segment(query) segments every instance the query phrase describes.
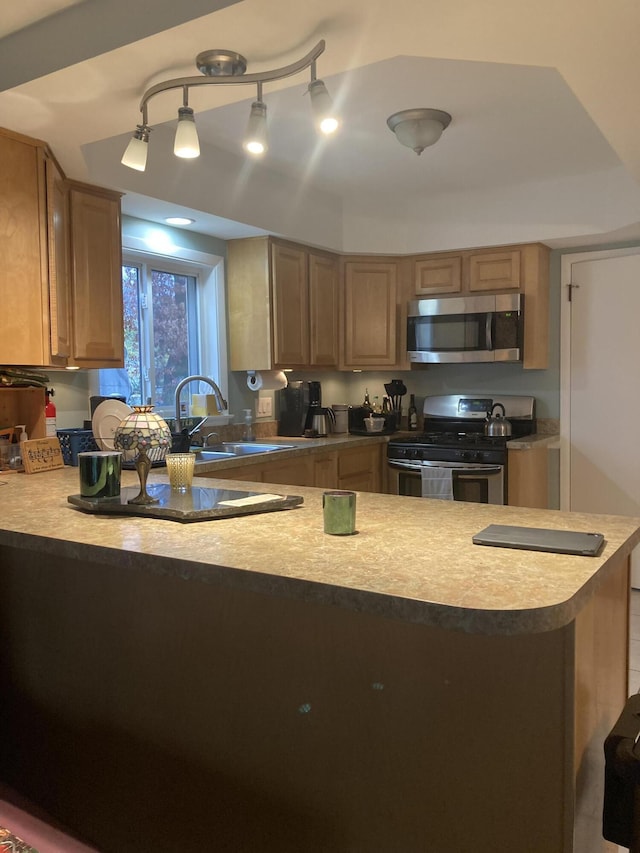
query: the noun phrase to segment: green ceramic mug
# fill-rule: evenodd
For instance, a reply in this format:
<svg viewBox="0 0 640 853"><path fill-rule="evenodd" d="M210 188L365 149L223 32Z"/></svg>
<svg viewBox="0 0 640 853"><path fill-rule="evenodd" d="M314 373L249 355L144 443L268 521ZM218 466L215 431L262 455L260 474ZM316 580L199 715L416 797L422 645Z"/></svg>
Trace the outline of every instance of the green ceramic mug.
<svg viewBox="0 0 640 853"><path fill-rule="evenodd" d="M96 452L84 452L78 453L78 459L80 482L80 492L82 497L97 499L109 499L119 497L121 486L121 468L122 452L98 451Z"/></svg>
<svg viewBox="0 0 640 853"><path fill-rule="evenodd" d="M333 535L349 535L355 533L356 507L356 493L352 491L340 490L324 491L322 500L323 506L324 532Z"/></svg>

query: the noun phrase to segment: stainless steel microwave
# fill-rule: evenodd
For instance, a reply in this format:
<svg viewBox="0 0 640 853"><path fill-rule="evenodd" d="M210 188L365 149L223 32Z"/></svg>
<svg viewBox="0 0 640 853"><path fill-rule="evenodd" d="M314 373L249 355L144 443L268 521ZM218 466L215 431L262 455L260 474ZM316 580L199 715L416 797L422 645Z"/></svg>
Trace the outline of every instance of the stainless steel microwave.
<svg viewBox="0 0 640 853"><path fill-rule="evenodd" d="M449 363L502 361L515 362L522 360L523 330L523 296L519 294L484 295L425 299L411 301L408 306L407 329L407 347L409 361L417 363Z"/></svg>

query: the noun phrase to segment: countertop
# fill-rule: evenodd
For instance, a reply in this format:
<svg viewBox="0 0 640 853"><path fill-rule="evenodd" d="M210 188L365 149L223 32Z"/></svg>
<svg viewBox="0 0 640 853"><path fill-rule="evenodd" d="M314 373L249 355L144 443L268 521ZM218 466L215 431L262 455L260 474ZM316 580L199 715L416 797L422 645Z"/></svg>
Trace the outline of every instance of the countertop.
<svg viewBox="0 0 640 853"><path fill-rule="evenodd" d="M296 509L184 525L170 520L87 514L67 503L67 496L78 493L78 468L67 468L35 474L10 473L1 477L0 546L12 546L86 560L87 564L120 565L161 575L170 574L192 581L237 586L268 595L295 597L464 632L498 634L534 633L554 629L571 622L599 584L640 541L640 519L486 505L364 493L357 493L357 535L342 538L323 534L322 489L237 482L237 490L302 495L305 503ZM607 542L600 556L592 558L473 546L471 536L491 523L604 532ZM197 484L233 488L234 481L203 478ZM148 482L167 482L166 469L153 469ZM123 486L138 482L134 471L124 471Z"/></svg>
<svg viewBox="0 0 640 853"><path fill-rule="evenodd" d="M385 435L358 436L346 433L311 439L299 437L271 436L262 436L258 439L258 443L277 444L292 448L278 451L276 457L271 453L250 454L219 460L203 461L196 459L197 474L210 473L240 466L261 464L277 459L284 460L289 459L293 456L301 456L326 450L343 449L350 447L373 445L387 442L393 436Z"/></svg>
<svg viewBox="0 0 640 853"><path fill-rule="evenodd" d="M286 459L296 455L305 455L326 450L343 449L350 447L387 443L393 439L414 437L419 433L403 431L387 435L377 435L363 436L347 434L335 434L327 437L311 439L295 437L271 436L261 436L258 441L291 446L291 450L278 451L277 458L268 453L264 454L248 455L222 460L196 461L198 475L205 473L215 474L215 472L244 465L255 465L267 462L275 458ZM558 445L559 435L541 433L537 433L520 438L508 440L507 446L509 450L526 450L542 446L552 449Z"/></svg>

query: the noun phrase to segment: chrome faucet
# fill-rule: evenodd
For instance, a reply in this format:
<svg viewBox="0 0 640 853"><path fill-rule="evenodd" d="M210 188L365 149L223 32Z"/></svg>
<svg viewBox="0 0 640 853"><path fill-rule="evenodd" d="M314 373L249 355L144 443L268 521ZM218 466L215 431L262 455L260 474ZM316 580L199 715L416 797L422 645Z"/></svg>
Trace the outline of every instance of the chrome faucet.
<svg viewBox="0 0 640 853"><path fill-rule="evenodd" d="M220 389L216 383L211 379L205 376L197 375L193 375L185 378L178 383L175 393L175 406L176 410L175 417L175 425L174 430L177 434L181 432L180 401L180 395L183 388L188 384L194 381L204 382L212 388L215 396L217 406L220 412L227 410L227 402L223 397Z"/></svg>

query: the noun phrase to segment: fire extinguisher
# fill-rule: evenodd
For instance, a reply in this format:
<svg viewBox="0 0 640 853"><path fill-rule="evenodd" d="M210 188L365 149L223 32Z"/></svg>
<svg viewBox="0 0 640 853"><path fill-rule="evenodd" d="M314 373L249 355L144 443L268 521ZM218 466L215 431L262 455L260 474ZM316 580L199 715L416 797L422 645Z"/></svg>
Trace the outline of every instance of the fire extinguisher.
<svg viewBox="0 0 640 853"><path fill-rule="evenodd" d="M54 395L54 389L46 389L45 394L45 408L46 430L46 437L50 436L55 437L57 433L56 422L56 408L51 399Z"/></svg>

